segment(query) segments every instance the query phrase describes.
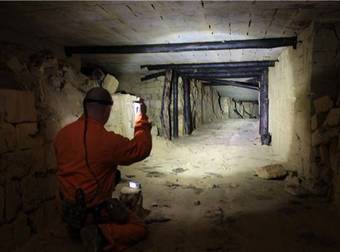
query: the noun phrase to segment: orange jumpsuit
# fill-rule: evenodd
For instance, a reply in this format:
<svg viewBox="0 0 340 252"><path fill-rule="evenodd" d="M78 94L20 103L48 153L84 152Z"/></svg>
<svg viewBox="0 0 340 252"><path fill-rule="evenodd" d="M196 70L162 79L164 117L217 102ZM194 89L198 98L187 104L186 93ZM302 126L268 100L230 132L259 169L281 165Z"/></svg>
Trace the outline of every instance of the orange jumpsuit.
<svg viewBox="0 0 340 252"><path fill-rule="evenodd" d="M84 145L83 141L84 125L84 118L82 117L60 130L55 139L54 144L58 167L57 175L60 189L66 200L74 201L75 197L75 190L79 188L84 189L87 206L91 207L111 198L112 193L115 187L115 174L118 165L129 165L133 163L144 159L149 155L152 147L151 132L150 134L151 126L146 115L139 114L136 119L135 126L134 138L131 140L115 133L106 131L103 124L91 118L88 118L87 139L87 145L88 159L91 171L87 168L84 156ZM142 221L132 214L131 215L127 224L123 224L107 223L99 226L104 236L110 244L110 250L120 250L141 239L146 235L146 229Z"/></svg>

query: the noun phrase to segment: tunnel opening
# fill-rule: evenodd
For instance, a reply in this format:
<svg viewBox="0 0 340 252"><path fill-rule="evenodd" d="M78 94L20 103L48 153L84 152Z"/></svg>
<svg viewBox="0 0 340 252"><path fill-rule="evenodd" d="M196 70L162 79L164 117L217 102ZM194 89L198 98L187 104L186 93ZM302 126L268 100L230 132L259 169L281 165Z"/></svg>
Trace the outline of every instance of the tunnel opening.
<svg viewBox="0 0 340 252"><path fill-rule="evenodd" d="M116 176L116 163L121 173L121 182L107 186L104 180L94 183L91 170L98 162L91 160L89 169L83 169L80 177L85 176L84 189L90 188L88 182L104 187L116 187L109 194L126 206L135 204L134 213L140 217L137 226L149 229L149 237L133 246L127 246L126 251L339 251L340 154L339 141L340 117L339 61L340 7L339 2L184 2L72 2L0 3L0 97L0 251L84 251L84 243L71 239L64 215L65 198L61 198L60 170L63 165L55 148L57 134L68 125L81 120L83 113L83 98L90 89L101 86L105 88L114 102L103 132L125 136L120 144L102 152L100 160L104 159L107 174ZM121 152L127 140L136 143L145 130L152 139L152 151L146 151L149 142L123 152L114 162L109 158ZM65 148L70 148L80 139L78 148L84 144L81 128L66 138ZM120 250L119 238L111 238L124 232L115 226L112 233L103 239ZM105 139L89 147L89 159L108 145ZM135 103L145 103L148 117L136 118ZM65 151L74 164L85 161L70 151ZM90 145L102 136L102 132L88 140ZM139 240L143 234L134 232L129 238Z"/></svg>

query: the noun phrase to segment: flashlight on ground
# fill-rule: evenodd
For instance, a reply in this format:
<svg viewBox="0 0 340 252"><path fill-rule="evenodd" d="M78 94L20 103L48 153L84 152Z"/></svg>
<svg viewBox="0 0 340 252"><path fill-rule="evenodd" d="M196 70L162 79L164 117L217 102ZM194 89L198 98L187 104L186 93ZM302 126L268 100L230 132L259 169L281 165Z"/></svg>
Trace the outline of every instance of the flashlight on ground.
<svg viewBox="0 0 340 252"><path fill-rule="evenodd" d="M129 188L136 189L141 189L141 184L135 181L129 181L128 184L129 184Z"/></svg>

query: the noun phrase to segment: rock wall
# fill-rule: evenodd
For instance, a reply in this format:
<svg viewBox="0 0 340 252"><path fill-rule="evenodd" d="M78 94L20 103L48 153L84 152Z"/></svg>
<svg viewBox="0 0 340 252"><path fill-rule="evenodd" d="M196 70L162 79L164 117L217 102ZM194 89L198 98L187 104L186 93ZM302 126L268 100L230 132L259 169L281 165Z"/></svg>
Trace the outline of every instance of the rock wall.
<svg viewBox="0 0 340 252"><path fill-rule="evenodd" d="M57 215L56 205L54 200L56 196L57 188L55 176L55 165L50 145L44 138L40 131L40 127L38 113L36 109L36 101L32 92L6 89L0 89L0 100L1 104L0 119L0 226L0 251L11 251L23 245L30 238L32 234L42 231L50 223L49 221Z"/></svg>
<svg viewBox="0 0 340 252"><path fill-rule="evenodd" d="M339 133L340 127L340 103L327 96L324 96L313 100L313 108L314 114L311 120L311 127L313 131L312 136L311 174L310 179L314 188L313 188L318 194L327 195L332 198L335 191L335 197L338 201L339 192L338 181L339 183L340 165Z"/></svg>
<svg viewBox="0 0 340 252"><path fill-rule="evenodd" d="M259 117L259 109L258 102L256 101L241 101L237 100L237 101L232 98L228 97L221 97L221 105L223 113L224 118L227 119L258 119Z"/></svg>
<svg viewBox="0 0 340 252"><path fill-rule="evenodd" d="M312 138L312 158L311 169L312 177L319 186L326 184L329 190L328 195L334 198L336 204L340 209L340 165L338 161L340 155L338 150L339 128L339 110L340 104L339 100L340 92L340 23L316 23L314 31L313 63L312 72L312 102L313 106L311 122L311 126L313 131Z"/></svg>
<svg viewBox="0 0 340 252"><path fill-rule="evenodd" d="M310 26L299 35L299 41L303 42L298 44L297 49L290 48L283 51L279 58L279 62L276 63L275 67L269 68L269 131L272 135L272 143L273 151L282 157L282 162L286 163L286 169L296 171L303 176L309 176L310 168L311 135L310 122L311 112L310 96L312 65L313 31L313 26Z"/></svg>
<svg viewBox="0 0 340 252"><path fill-rule="evenodd" d="M120 79L119 91L132 94L143 97L148 108L148 114L153 123L155 132L162 135L160 124L160 115L163 91L164 77L160 77L149 81L141 82L138 76L122 76ZM194 130L196 129L205 123L209 123L214 121L223 119L223 114L220 102L220 98L218 92L214 89L210 87L204 86L198 81L194 81L192 80L190 84L190 88L191 110ZM179 136L184 136L184 118L183 109L184 105L183 90L183 82L181 78L179 78L178 88L179 88L178 94L179 100Z"/></svg>

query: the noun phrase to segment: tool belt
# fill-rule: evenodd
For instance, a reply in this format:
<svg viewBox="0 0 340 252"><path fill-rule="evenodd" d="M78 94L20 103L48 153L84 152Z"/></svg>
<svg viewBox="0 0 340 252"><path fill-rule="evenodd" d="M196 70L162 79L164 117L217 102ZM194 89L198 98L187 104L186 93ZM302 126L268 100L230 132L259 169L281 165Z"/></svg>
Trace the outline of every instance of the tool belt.
<svg viewBox="0 0 340 252"><path fill-rule="evenodd" d="M77 189L75 197L75 203L67 202L61 195L62 203L62 213L63 221L67 223L71 227L75 229L79 229L83 228L89 215L93 215L94 224L115 223L122 224L128 222L129 212L126 206L117 199L110 199L103 202L95 206L90 208L86 207L85 195L82 189Z"/></svg>

